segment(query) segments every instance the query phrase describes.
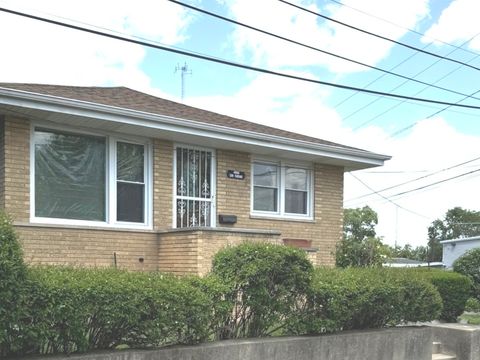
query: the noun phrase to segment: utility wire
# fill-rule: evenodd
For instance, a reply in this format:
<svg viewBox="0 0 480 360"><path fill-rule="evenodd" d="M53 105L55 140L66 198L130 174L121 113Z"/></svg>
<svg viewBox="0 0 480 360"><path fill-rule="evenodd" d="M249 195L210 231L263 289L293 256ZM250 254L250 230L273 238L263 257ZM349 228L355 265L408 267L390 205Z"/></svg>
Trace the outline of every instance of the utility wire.
<svg viewBox="0 0 480 360"><path fill-rule="evenodd" d="M311 10L289 2L284 0L277 0L298 9L309 13L338 24L352 29L361 32L393 43L407 48L416 51L448 61L460 64L466 67L471 68L480 72L480 68L468 64L461 61L450 58L418 48L414 46L406 44L384 36L362 29L337 20L326 16L319 13Z"/></svg>
<svg viewBox="0 0 480 360"><path fill-rule="evenodd" d="M351 172L349 172L350 175L367 188L374 193L385 200L391 203L397 207L403 210L423 218L428 219L430 220L431 218L406 208L402 206L388 198L376 191L363 181L356 176Z"/></svg>
<svg viewBox="0 0 480 360"><path fill-rule="evenodd" d="M420 121L421 120L418 120L413 123L396 131L387 137L387 139L393 138L410 129L416 126ZM431 118L450 108L450 106L447 106L435 112L423 119L424 120ZM476 95L476 94L480 93L480 89L472 93L472 95ZM460 102L466 99L466 98L456 101Z"/></svg>
<svg viewBox="0 0 480 360"><path fill-rule="evenodd" d="M402 101L376 115L372 118L366 121L354 128L354 130L357 130L368 124L396 108L402 105L406 101ZM459 66L454 69L450 71L446 74L434 81L434 85L435 84L449 76L453 73L459 70L462 66ZM413 76L415 77L423 73L441 61L440 58ZM378 101L382 98L378 98L363 106L356 111L364 110L363 109L368 107L377 101ZM470 41L477 37L480 33L477 33L468 40L464 42L461 46L465 45ZM409 81L405 81L403 82L389 91L392 91L398 89ZM457 101L457 103L471 97L478 92L475 92ZM414 97L424 91L429 87L426 87L413 94ZM476 55L468 61L470 62L479 57L480 55ZM342 119L345 119L355 114L357 112L353 112L346 117ZM450 54L458 50L457 49L453 49L449 54ZM439 112L441 112L449 108L447 107Z"/></svg>
<svg viewBox="0 0 480 360"><path fill-rule="evenodd" d="M420 190L436 185L443 183L459 178L475 173L480 172L480 168L475 170L474 170L464 173L445 179L432 183L413 189L405 191L392 195L388 196L391 198L394 197L398 197L402 195L408 194Z"/></svg>
<svg viewBox="0 0 480 360"><path fill-rule="evenodd" d="M380 96L388 96L393 98L406 99L416 101L474 109L480 109L478 106L463 104L458 104L431 99L421 98L417 98L403 95L365 89L355 87L341 84L337 84L318 80L275 71L234 62L192 52L173 48L159 45L150 42L142 41L129 37L120 36L91 29L46 18L9 9L0 7L0 12L4 12L15 15L55 25L118 40L135 44L182 55L230 66L276 76L338 88L346 90L357 91Z"/></svg>
<svg viewBox="0 0 480 360"><path fill-rule="evenodd" d="M237 21L192 5L176 0L168 0L171 2L190 9L233 24L279 39L305 48L319 52L350 62L394 76L399 77L408 81L416 82L417 83L459 95L467 96L467 94L439 86L416 79L374 66L340 55L291 39L250 25ZM473 98L477 100L480 100L480 98Z"/></svg>
<svg viewBox="0 0 480 360"><path fill-rule="evenodd" d="M346 200L346 202L348 202L356 200L375 194L396 188L404 185L424 179L443 172L462 166L480 159L480 157L476 157L467 161L445 168L436 171L426 175L422 176L391 186L366 194L350 199Z"/></svg>
<svg viewBox="0 0 480 360"><path fill-rule="evenodd" d="M398 28L403 29L418 35L422 37L425 37L433 41L429 44L436 42L452 47L457 48L461 50L475 55L480 55L477 52L467 49L461 47L454 44L449 43L439 39L428 36L424 33L409 28L398 24L391 21L372 14L351 6L336 0L329 0L334 3L353 10L360 13L370 17L384 22L394 26Z"/></svg>

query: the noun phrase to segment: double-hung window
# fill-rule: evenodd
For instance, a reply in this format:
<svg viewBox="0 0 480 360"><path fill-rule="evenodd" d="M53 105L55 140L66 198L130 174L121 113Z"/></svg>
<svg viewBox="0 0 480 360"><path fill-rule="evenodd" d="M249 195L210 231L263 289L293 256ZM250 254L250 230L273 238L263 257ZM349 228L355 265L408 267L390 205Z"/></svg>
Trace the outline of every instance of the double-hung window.
<svg viewBox="0 0 480 360"><path fill-rule="evenodd" d="M312 218L312 186L313 182L312 177L312 171L307 167L300 167L281 162L273 162L255 161L252 165L252 214L262 216L273 216L289 218Z"/></svg>
<svg viewBox="0 0 480 360"><path fill-rule="evenodd" d="M35 127L33 133L32 166L32 198L31 205L32 221L65 224L143 227L150 225L150 204L149 167L150 149L148 143L128 140L111 136L100 136L39 127Z"/></svg>

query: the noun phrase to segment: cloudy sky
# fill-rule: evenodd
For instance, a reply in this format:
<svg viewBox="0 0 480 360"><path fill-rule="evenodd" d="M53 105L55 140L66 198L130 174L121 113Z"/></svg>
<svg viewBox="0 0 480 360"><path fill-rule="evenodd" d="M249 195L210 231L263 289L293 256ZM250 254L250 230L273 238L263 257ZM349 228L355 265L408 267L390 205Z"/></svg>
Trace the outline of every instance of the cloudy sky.
<svg viewBox="0 0 480 360"><path fill-rule="evenodd" d="M121 85L179 101L181 92L181 73L175 69L187 65L189 70L185 77L185 103L233 116L393 156L385 167L345 174L345 207L370 206L379 213L378 233L386 243L426 245L428 224L454 206L480 211L480 135L479 110L377 96L253 72L79 32L0 12L0 82L25 82L76 85ZM480 28L478 24L479 0L362 0L290 0L310 13L278 0L184 0L189 4L323 51L314 50L211 17L165 0L110 1L0 0L1 7L140 39L165 46L239 63L326 82L444 102L480 106ZM315 13L396 41L387 41L318 16Z"/></svg>

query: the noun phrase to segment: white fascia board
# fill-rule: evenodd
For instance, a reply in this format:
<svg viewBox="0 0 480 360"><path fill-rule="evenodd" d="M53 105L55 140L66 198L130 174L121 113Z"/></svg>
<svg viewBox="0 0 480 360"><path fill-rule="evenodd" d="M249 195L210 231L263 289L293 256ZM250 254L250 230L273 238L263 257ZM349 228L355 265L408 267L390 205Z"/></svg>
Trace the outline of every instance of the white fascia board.
<svg viewBox="0 0 480 360"><path fill-rule="evenodd" d="M445 244L461 242L474 241L480 241L480 236L474 236L476 237L462 238L452 239L440 241L439 243L441 244Z"/></svg>
<svg viewBox="0 0 480 360"><path fill-rule="evenodd" d="M56 113L61 113L125 124L133 125L160 130L170 131L203 137L264 147L346 161L372 166L380 166L392 157L361 150L297 140L266 134L196 121L117 107L101 104L29 92L0 87L0 104L39 110Z"/></svg>

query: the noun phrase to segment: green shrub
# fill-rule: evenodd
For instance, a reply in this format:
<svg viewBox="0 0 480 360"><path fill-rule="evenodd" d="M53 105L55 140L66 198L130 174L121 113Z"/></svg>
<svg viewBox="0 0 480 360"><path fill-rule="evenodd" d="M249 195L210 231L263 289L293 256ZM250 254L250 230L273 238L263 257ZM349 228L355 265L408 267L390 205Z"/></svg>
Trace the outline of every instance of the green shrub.
<svg viewBox="0 0 480 360"><path fill-rule="evenodd" d="M441 300L439 294L432 285L421 279L411 279L403 273L386 269L363 268L331 269L318 268L315 272L312 284L312 290L308 298L308 316L289 330L293 333L302 333L313 334L333 332L344 330L373 328L377 328L389 325L394 325L408 321L424 321L436 319L441 310Z"/></svg>
<svg viewBox="0 0 480 360"><path fill-rule="evenodd" d="M406 271L411 273L412 277L416 276L429 281L436 287L442 299L443 305L443 309L440 318L445 321L456 322L457 317L464 311L465 304L467 300L471 295L472 287L472 283L469 278L455 272L428 268L430 269L411 269Z"/></svg>
<svg viewBox="0 0 480 360"><path fill-rule="evenodd" d="M476 248L468 251L462 256L455 261L453 265L453 270L459 273L468 277L472 280L474 288L475 294L480 299L480 248Z"/></svg>
<svg viewBox="0 0 480 360"><path fill-rule="evenodd" d="M22 352L46 354L80 352L96 349L107 349L122 345L138 348L145 347L155 347L172 344L192 344L209 339L212 334L212 321L217 318L213 315L217 307L215 290L207 291L214 288L214 281L189 278L177 278L173 276L157 273L133 273L111 269L78 269L59 267L39 267L30 269L31 285L29 306L32 310L32 321L27 331L34 335L30 336L31 345Z"/></svg>
<svg viewBox="0 0 480 360"><path fill-rule="evenodd" d="M23 347L23 334L22 319L26 317L27 308L22 306L26 277L26 267L23 261L23 254L10 220L4 213L0 213L0 358Z"/></svg>
<svg viewBox="0 0 480 360"><path fill-rule="evenodd" d="M229 289L226 295L226 300L230 301L233 307L233 312L228 316L220 333L220 338L257 337L282 332L287 326L299 313L310 285L313 268L303 251L289 247L264 243L245 243L238 246L225 248L216 254L213 260L212 272L222 280Z"/></svg>
<svg viewBox="0 0 480 360"><path fill-rule="evenodd" d="M469 298L466 302L465 307L465 311L480 313L480 300L479 300L476 298Z"/></svg>

